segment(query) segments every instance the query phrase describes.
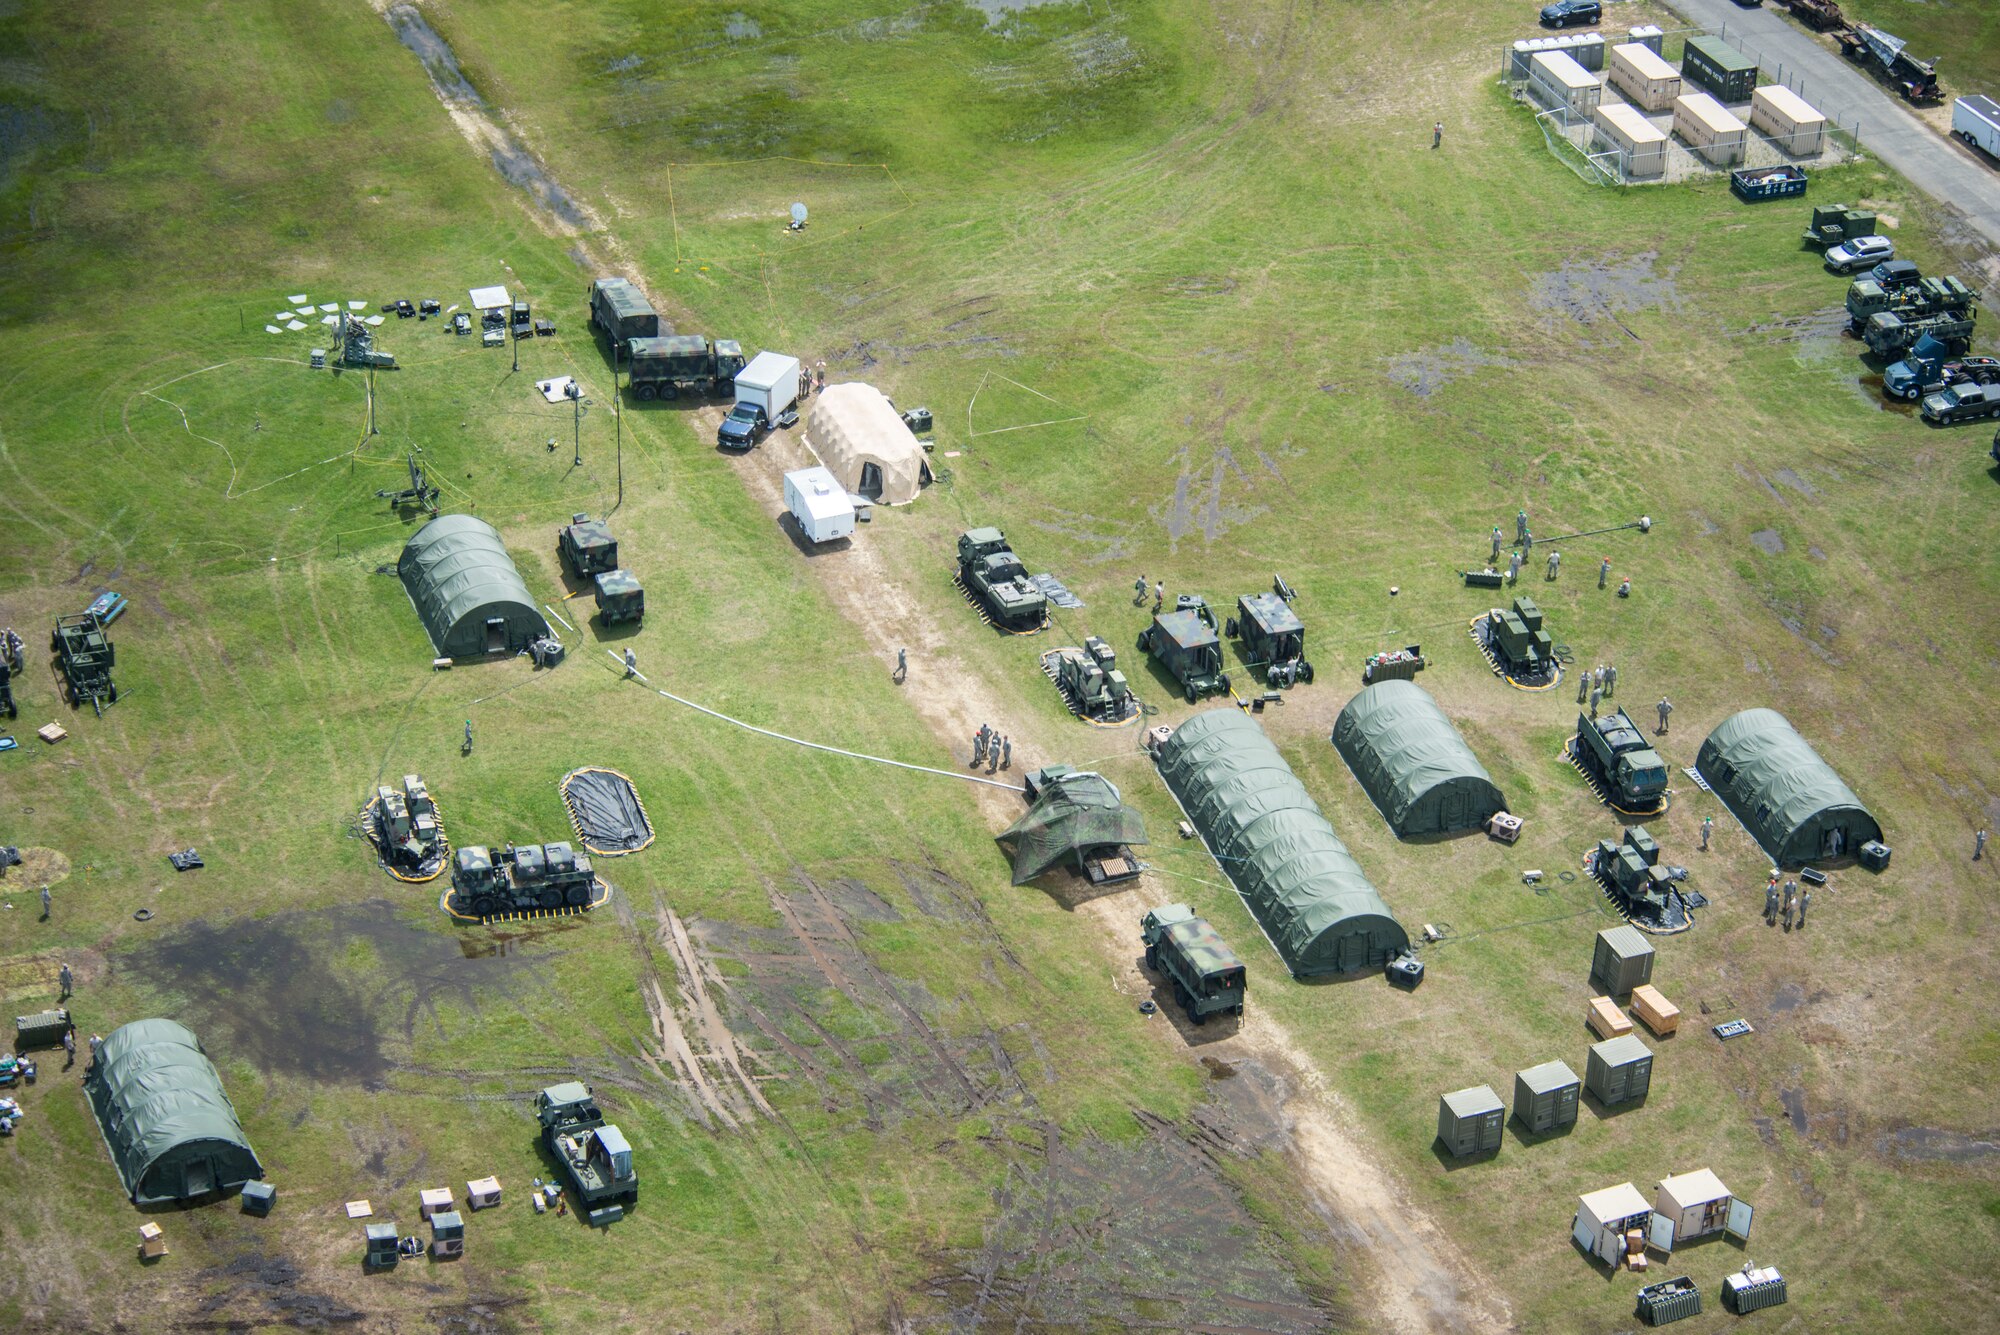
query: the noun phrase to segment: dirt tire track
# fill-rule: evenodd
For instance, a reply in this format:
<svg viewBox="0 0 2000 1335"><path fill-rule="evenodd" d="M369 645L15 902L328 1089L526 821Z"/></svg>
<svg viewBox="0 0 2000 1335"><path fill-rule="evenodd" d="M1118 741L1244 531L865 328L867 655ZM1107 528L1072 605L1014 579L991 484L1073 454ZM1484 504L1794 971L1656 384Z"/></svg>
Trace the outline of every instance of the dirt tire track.
<svg viewBox="0 0 2000 1335"><path fill-rule="evenodd" d="M679 919L662 900L656 900L656 910L660 926L659 940L672 954L679 977L680 997L696 1018L700 1035L706 1045L736 1078L751 1103L765 1116L776 1116L754 1078L744 1069L738 1045L711 996L707 986L710 969L694 950ZM714 978L719 984L721 975L715 973Z"/></svg>

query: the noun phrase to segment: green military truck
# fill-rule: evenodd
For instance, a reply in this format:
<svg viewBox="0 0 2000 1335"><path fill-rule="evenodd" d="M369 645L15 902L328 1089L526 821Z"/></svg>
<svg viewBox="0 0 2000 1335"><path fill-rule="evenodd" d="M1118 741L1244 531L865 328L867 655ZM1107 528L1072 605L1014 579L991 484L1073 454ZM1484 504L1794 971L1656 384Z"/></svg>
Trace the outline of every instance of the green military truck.
<svg viewBox="0 0 2000 1335"><path fill-rule="evenodd" d="M589 293L590 321L593 328L602 331L610 342L614 364L628 356L630 342L635 339L658 337L662 327L660 317L637 287L625 279L613 277L596 279Z"/></svg>
<svg viewBox="0 0 2000 1335"><path fill-rule="evenodd" d="M1032 581L1022 561L1013 553L1002 530L988 526L965 531L958 540L958 576L962 588L992 623L1010 631L1031 631L1041 628L1047 620L1047 597Z"/></svg>
<svg viewBox="0 0 2000 1335"><path fill-rule="evenodd" d="M1230 676L1223 669L1223 657L1213 614L1201 598L1183 594L1175 611L1156 615L1151 625L1138 636L1138 648L1152 656L1181 687L1189 704L1207 696L1230 693Z"/></svg>
<svg viewBox="0 0 2000 1335"><path fill-rule="evenodd" d="M1198 918L1185 903L1154 908L1143 916L1141 926L1147 967L1171 981L1176 1001L1195 1025L1204 1025L1209 1016L1220 1012L1242 1016L1247 975L1243 963L1204 919Z"/></svg>
<svg viewBox="0 0 2000 1335"><path fill-rule="evenodd" d="M1969 347L1975 324L1976 309L1968 308L1961 311L1946 311L1927 316L1906 318L1894 312L1884 312L1870 316L1862 336L1870 350L1879 360L1892 361L1901 357L1926 333L1946 348L1946 355L1959 355Z"/></svg>
<svg viewBox="0 0 2000 1335"><path fill-rule="evenodd" d="M535 1100L543 1147L558 1164L582 1212L593 1226L605 1226L623 1217L625 1207L636 1203L639 1188L630 1145L617 1127L606 1123L588 1086L574 1080L543 1089Z"/></svg>
<svg viewBox="0 0 2000 1335"><path fill-rule="evenodd" d="M617 541L605 521L590 519L585 511L573 514L572 523L559 529L557 546L559 558L567 571L579 580L586 580L602 572L619 568Z"/></svg>
<svg viewBox="0 0 2000 1335"><path fill-rule="evenodd" d="M1666 796L1668 773L1665 763L1624 708L1597 719L1580 712L1571 756L1587 776L1593 779L1601 798L1620 811L1646 814L1658 809Z"/></svg>
<svg viewBox="0 0 2000 1335"><path fill-rule="evenodd" d="M1945 312L1962 313L1980 301L1980 294L1955 277L1934 277L1901 287L1887 288L1871 279L1861 279L1850 284L1845 303L1851 332L1859 336L1864 332L1870 319L1876 314L1893 312L1906 320Z"/></svg>
<svg viewBox="0 0 2000 1335"><path fill-rule="evenodd" d="M595 599L599 620L606 625L628 621L641 622L644 612L644 595L640 580L631 572L622 568L598 573L594 579Z"/></svg>
<svg viewBox="0 0 2000 1335"><path fill-rule="evenodd" d="M675 399L682 393L717 395L732 391L736 374L746 365L740 343L728 339L711 342L702 335L668 335L630 340L630 385L639 400Z"/></svg>

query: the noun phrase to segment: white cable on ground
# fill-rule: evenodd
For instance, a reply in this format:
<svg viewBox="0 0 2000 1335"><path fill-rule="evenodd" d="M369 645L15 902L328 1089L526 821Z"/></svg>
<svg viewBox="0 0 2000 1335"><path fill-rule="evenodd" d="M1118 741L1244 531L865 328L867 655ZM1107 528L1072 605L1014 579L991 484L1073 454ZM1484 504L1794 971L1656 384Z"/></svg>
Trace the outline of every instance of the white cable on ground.
<svg viewBox="0 0 2000 1335"><path fill-rule="evenodd" d="M914 771L939 775L1001 788L1011 792L1021 792L1020 785L971 774L939 769L855 752L786 735L750 724L650 685L650 681L641 673L631 669L628 675L655 691L658 695L707 715L751 732L811 749ZM624 669L624 660L617 652L607 649L607 653L620 668Z"/></svg>

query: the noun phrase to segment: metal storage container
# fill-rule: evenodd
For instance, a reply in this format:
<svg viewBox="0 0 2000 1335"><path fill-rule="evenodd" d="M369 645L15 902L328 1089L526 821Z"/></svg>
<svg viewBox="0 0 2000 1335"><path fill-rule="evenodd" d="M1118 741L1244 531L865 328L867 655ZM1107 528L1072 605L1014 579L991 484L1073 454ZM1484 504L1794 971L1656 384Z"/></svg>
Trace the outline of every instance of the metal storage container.
<svg viewBox="0 0 2000 1335"><path fill-rule="evenodd" d="M240 1208L244 1213L260 1216L268 1216L275 1202L276 1196L275 1186L259 1179L244 1183L240 1195Z"/></svg>
<svg viewBox="0 0 2000 1335"><path fill-rule="evenodd" d="M1662 59L1653 48L1631 41L1611 48L1607 81L1636 105L1650 111L1665 111L1683 91L1682 76Z"/></svg>
<svg viewBox="0 0 2000 1335"><path fill-rule="evenodd" d="M1776 84L1754 89L1751 101L1750 125L1760 130L1786 152L1796 156L1817 156L1823 149L1827 118L1789 88Z"/></svg>
<svg viewBox="0 0 2000 1335"><path fill-rule="evenodd" d="M1637 1036L1629 1034L1594 1044L1589 1051L1585 1081L1587 1087L1603 1105L1611 1106L1644 1099L1649 1091L1654 1054Z"/></svg>
<svg viewBox="0 0 2000 1335"><path fill-rule="evenodd" d="M1667 136L1630 105L1614 102L1601 104L1593 110L1592 118L1601 138L1620 153L1626 176L1632 178L1658 177L1665 173Z"/></svg>
<svg viewBox="0 0 2000 1335"><path fill-rule="evenodd" d="M1717 36L1698 36L1686 41L1681 70L1685 80L1711 92L1724 103L1741 103L1749 100L1757 83L1758 66L1756 61Z"/></svg>
<svg viewBox="0 0 2000 1335"><path fill-rule="evenodd" d="M365 1263L368 1267L391 1268L396 1266L400 1256L398 1248L399 1239L395 1223L370 1223L364 1226L366 1246Z"/></svg>
<svg viewBox="0 0 2000 1335"><path fill-rule="evenodd" d="M1598 78L1582 67L1564 50L1537 52L1530 61L1530 81L1538 90L1544 103L1552 108L1564 107L1577 116L1586 117L1601 101L1602 85Z"/></svg>
<svg viewBox="0 0 2000 1335"><path fill-rule="evenodd" d="M1721 1296L1724 1308L1739 1315L1786 1303L1788 1299L1786 1281L1775 1267L1758 1267L1747 1263L1742 1270L1726 1277L1722 1287Z"/></svg>
<svg viewBox="0 0 2000 1335"><path fill-rule="evenodd" d="M1500 1149L1505 1108L1492 1088L1481 1085L1446 1094L1440 1100L1438 1120L1438 1139L1452 1155L1460 1157Z"/></svg>
<svg viewBox="0 0 2000 1335"><path fill-rule="evenodd" d="M1743 160L1746 154L1747 127L1714 98L1705 93L1693 92L1674 99L1673 130L1699 155L1715 166L1728 166Z"/></svg>
<svg viewBox="0 0 2000 1335"><path fill-rule="evenodd" d="M1575 1124L1577 1118L1582 1084L1571 1068L1558 1059L1517 1073L1514 1092L1513 1115L1531 1133L1542 1134Z"/></svg>
<svg viewBox="0 0 2000 1335"><path fill-rule="evenodd" d="M464 1251L464 1226L462 1216L455 1210L434 1212L430 1217L433 1234L431 1249L433 1257L462 1256Z"/></svg>
<svg viewBox="0 0 2000 1335"><path fill-rule="evenodd" d="M1634 988L1651 981L1655 951L1652 945L1641 932L1629 925L1601 930L1596 938L1591 977L1592 983L1600 986L1604 994L1614 997L1627 996Z"/></svg>

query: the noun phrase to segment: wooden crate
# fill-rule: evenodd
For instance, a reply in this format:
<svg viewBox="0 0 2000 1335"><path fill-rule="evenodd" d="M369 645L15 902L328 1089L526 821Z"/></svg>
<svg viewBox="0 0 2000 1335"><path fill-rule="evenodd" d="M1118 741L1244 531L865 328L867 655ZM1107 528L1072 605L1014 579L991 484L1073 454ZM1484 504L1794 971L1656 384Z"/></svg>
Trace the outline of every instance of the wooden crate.
<svg viewBox="0 0 2000 1335"><path fill-rule="evenodd" d="M1664 1037L1677 1032L1681 1011L1649 983L1635 987L1631 995L1632 1012L1656 1035Z"/></svg>
<svg viewBox="0 0 2000 1335"><path fill-rule="evenodd" d="M139 1226L140 1253L143 1258L151 1259L167 1255L169 1251L161 1227L155 1223L149 1222Z"/></svg>
<svg viewBox="0 0 2000 1335"><path fill-rule="evenodd" d="M1632 1023L1609 997L1600 996L1591 999L1587 1009L1586 1018L1587 1026L1602 1039L1610 1039L1630 1033L1633 1027Z"/></svg>

